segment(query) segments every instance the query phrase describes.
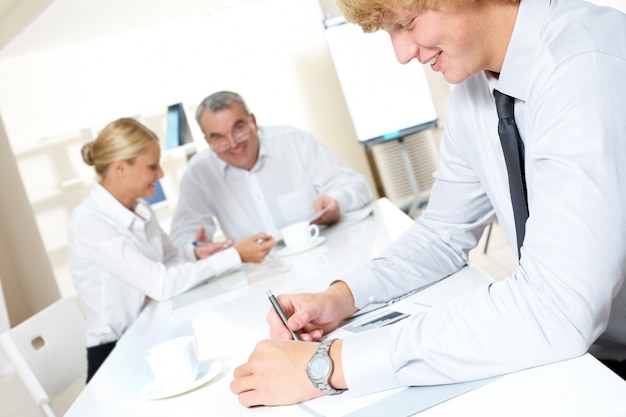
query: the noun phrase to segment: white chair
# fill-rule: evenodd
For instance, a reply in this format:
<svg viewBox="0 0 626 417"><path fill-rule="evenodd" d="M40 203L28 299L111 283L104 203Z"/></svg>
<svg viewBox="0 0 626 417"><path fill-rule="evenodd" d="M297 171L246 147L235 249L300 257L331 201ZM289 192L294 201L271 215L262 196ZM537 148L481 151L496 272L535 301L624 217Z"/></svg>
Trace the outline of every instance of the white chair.
<svg viewBox="0 0 626 417"><path fill-rule="evenodd" d="M68 296L57 301L35 315L0 335L0 342L23 382L35 401L48 417L57 417L50 403L78 379L86 375L85 319L75 302Z"/></svg>

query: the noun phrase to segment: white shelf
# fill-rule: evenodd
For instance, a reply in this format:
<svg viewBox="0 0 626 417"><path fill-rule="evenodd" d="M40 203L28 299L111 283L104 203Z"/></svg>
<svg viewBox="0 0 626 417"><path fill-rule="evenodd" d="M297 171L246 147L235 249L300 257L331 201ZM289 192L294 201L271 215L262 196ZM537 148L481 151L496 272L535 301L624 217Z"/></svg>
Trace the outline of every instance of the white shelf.
<svg viewBox="0 0 626 417"><path fill-rule="evenodd" d="M64 143L69 143L78 141L81 142L86 143L93 138L91 128L85 128L79 130L42 138L21 145L13 148L14 155L18 158L22 155L41 151L41 150L51 146L57 146Z"/></svg>
<svg viewBox="0 0 626 417"><path fill-rule="evenodd" d="M63 181L59 184L59 188L64 189L62 188L67 188L75 186L81 184L87 184L92 183L96 180L96 176L92 175L88 175L90 176L85 176L77 177L67 180Z"/></svg>

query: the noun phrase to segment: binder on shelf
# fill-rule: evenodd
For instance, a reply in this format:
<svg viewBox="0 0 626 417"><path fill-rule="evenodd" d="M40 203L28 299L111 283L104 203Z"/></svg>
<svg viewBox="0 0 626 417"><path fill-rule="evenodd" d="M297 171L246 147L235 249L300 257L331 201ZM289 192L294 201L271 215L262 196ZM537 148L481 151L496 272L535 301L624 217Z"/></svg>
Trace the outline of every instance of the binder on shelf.
<svg viewBox="0 0 626 417"><path fill-rule="evenodd" d="M179 147L181 143L180 114L180 107L177 103L177 105L172 105L168 107L166 118L166 131L165 150L172 149Z"/></svg>
<svg viewBox="0 0 626 417"><path fill-rule="evenodd" d="M167 107L168 109L166 119L166 132L165 149L168 150L172 149L193 143L193 138L187 118L185 109L182 103L178 103ZM188 155L188 159L193 155L193 151Z"/></svg>

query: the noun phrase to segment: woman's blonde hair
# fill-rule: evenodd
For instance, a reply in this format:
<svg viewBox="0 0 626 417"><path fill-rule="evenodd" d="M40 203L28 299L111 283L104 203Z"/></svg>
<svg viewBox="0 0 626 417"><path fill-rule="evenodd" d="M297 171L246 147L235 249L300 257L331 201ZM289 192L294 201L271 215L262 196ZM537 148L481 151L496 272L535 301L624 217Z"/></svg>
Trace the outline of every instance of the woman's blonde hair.
<svg viewBox="0 0 626 417"><path fill-rule="evenodd" d="M156 142L158 143L158 137L150 130L142 124L134 119L130 118L122 118L112 122L102 129L96 139L84 145L81 150L83 161L90 166L94 166L96 172L101 179L112 162L119 159L132 164L137 156L141 155L148 148Z"/></svg>
<svg viewBox="0 0 626 417"><path fill-rule="evenodd" d="M394 9L421 10L430 10L448 6L453 6L462 2L475 0L337 0L337 4L340 11L347 21L360 26L364 32L374 32L381 29L383 18ZM492 0L490 1L513 2L518 2L521 0Z"/></svg>

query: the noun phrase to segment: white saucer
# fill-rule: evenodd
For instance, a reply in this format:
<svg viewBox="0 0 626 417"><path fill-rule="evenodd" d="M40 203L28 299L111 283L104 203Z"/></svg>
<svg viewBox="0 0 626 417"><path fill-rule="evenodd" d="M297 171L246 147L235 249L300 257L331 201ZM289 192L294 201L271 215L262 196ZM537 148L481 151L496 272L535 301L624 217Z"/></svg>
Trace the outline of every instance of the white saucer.
<svg viewBox="0 0 626 417"><path fill-rule="evenodd" d="M286 247L278 251L276 255L283 256L287 256L297 254L311 249L319 245L325 241L325 237L319 236L315 239L308 245L300 248L294 249Z"/></svg>
<svg viewBox="0 0 626 417"><path fill-rule="evenodd" d="M192 390L208 382L217 376L223 370L223 364L218 361L209 361L200 364L197 378L192 382L185 385L169 387L161 385L161 384L154 380L151 381L142 387L139 394L141 399L153 400L166 398L181 394Z"/></svg>
<svg viewBox="0 0 626 417"><path fill-rule="evenodd" d="M342 226L346 226L354 224L359 222L369 216L373 212L373 207L370 205L360 209L348 212L341 214L338 225Z"/></svg>

